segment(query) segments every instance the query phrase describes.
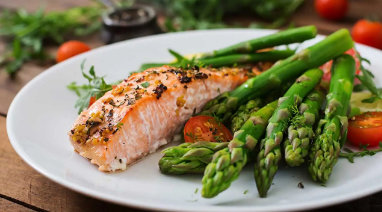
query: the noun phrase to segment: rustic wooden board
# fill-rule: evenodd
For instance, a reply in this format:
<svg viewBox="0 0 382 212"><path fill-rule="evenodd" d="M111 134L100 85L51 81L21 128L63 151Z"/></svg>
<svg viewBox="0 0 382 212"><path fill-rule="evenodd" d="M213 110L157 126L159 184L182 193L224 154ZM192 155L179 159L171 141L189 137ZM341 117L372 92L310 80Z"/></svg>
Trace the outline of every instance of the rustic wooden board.
<svg viewBox="0 0 382 212"><path fill-rule="evenodd" d="M35 211L31 209L15 203L11 201L4 199L0 198L0 210L3 211L23 212L30 212Z"/></svg>

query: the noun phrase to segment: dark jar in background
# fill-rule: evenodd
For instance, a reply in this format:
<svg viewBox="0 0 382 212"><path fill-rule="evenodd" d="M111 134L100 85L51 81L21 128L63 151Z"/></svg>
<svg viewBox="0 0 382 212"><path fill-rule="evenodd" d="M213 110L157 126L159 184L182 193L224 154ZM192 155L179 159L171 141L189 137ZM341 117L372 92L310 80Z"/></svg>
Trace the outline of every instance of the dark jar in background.
<svg viewBox="0 0 382 212"><path fill-rule="evenodd" d="M139 37L156 34L158 34L162 32L160 28L157 23L157 15L155 11L152 7L144 5L136 5L126 8L120 8L116 10L107 13L103 15L103 28L101 36L103 41L108 44L129 39Z"/></svg>

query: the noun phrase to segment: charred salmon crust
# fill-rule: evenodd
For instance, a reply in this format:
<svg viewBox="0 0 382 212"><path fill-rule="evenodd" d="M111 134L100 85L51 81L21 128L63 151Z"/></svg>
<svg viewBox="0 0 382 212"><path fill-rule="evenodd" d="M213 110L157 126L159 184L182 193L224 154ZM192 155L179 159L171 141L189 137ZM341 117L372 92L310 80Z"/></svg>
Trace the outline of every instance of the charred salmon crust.
<svg viewBox="0 0 382 212"><path fill-rule="evenodd" d="M244 68L224 68L216 69L210 68L206 69L197 67L188 69L183 69L166 66L152 68L140 73L133 74L99 99L89 108L80 114L69 133L70 140L75 150L82 156L91 160L91 163L98 165L100 171L107 171L124 170L130 164L150 153L154 152L161 146L172 140L173 135L180 131L184 123L194 114L199 112L205 103L222 93L233 89L247 80L252 71Z"/></svg>

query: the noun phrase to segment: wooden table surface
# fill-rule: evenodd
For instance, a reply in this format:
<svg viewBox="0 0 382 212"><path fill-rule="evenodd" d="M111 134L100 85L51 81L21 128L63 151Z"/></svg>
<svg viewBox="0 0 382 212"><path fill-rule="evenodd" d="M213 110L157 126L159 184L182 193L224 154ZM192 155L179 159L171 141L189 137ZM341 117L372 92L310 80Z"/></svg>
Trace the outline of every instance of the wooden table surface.
<svg viewBox="0 0 382 212"><path fill-rule="evenodd" d="M6 131L6 117L9 105L14 97L20 89L34 77L49 67L49 65L42 66L34 63L27 63L20 71L15 79L10 79L4 71L0 68L0 162L1 166L0 171L0 211L102 211L106 210L125 211L140 211L140 210L112 204L91 198L75 192L55 183L38 173L24 162L15 152L9 142ZM350 29L352 25L356 20L372 14L381 16L382 8L382 0L353 0L347 17L342 22L333 22L321 19L317 15L314 11L312 4L313 0L308 0L291 19L298 26L312 24L316 25L322 34L328 34L340 28L344 27ZM42 4L47 10L63 10L80 5L87 5L92 1L88 0L0 0L0 8L7 8L11 9L24 8L29 11L33 11L40 8ZM342 204L317 210L318 211L336 211L340 210L353 211L382 211L382 192L357 200ZM86 42L93 48L103 45L98 35L87 37ZM4 49L5 43L0 41L0 54ZM54 54L55 49L51 50Z"/></svg>

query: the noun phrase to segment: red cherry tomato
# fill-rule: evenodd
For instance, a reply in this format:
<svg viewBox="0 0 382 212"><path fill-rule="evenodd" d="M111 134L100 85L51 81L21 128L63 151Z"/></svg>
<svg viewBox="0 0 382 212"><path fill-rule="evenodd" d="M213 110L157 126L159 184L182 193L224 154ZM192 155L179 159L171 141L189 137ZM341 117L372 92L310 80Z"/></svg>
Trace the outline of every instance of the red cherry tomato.
<svg viewBox="0 0 382 212"><path fill-rule="evenodd" d="M90 47L86 44L82 42L78 41L70 41L63 43L59 48L57 53L56 60L57 62L61 62L69 58L82 53L90 50Z"/></svg>
<svg viewBox="0 0 382 212"><path fill-rule="evenodd" d="M222 142L227 142L232 140L232 135L230 131L222 124L217 121L214 117L201 115L190 118L184 128L184 134L185 142L193 143L199 141Z"/></svg>
<svg viewBox="0 0 382 212"><path fill-rule="evenodd" d="M346 0L315 0L315 8L317 13L323 18L329 19L332 20L338 20L344 17L348 9L348 1Z"/></svg>
<svg viewBox="0 0 382 212"><path fill-rule="evenodd" d="M357 22L356 23L353 27L352 30L352 34L351 32L354 41L380 49L382 49L382 23L380 22L374 22L362 19Z"/></svg>
<svg viewBox="0 0 382 212"><path fill-rule="evenodd" d="M382 142L382 112L368 112L361 114L354 117L349 120L347 139L354 145L358 146L362 145L366 145L371 147L379 145L379 142Z"/></svg>
<svg viewBox="0 0 382 212"><path fill-rule="evenodd" d="M95 96L91 96L89 102L88 108L96 101L96 97Z"/></svg>

